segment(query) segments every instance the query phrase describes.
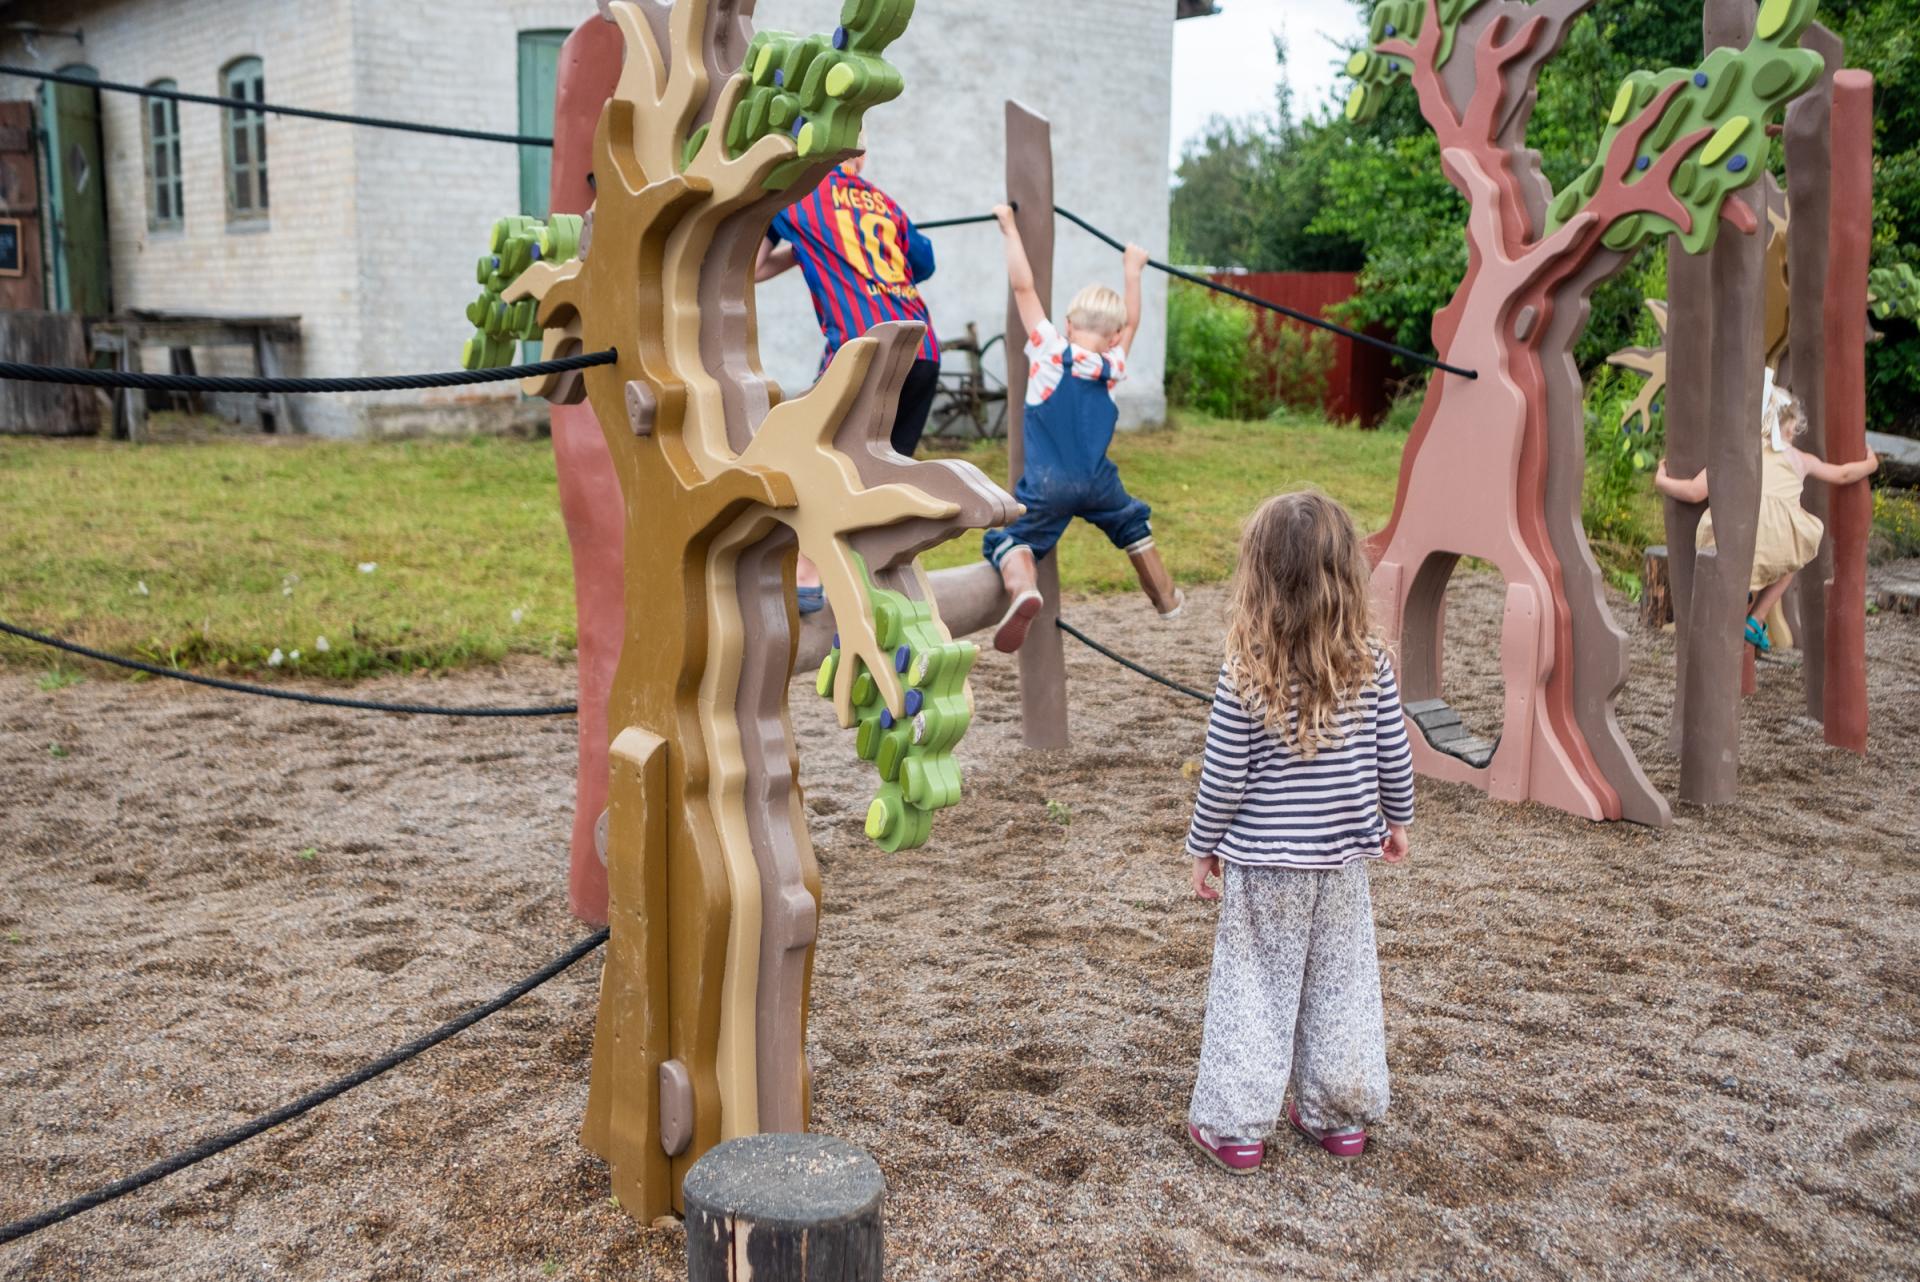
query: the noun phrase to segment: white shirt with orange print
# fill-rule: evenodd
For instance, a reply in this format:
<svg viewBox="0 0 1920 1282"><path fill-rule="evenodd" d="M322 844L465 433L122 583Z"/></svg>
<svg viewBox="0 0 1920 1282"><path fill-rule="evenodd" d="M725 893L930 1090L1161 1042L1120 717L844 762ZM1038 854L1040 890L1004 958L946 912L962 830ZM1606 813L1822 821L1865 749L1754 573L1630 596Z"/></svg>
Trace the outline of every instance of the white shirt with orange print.
<svg viewBox="0 0 1920 1282"><path fill-rule="evenodd" d="M1050 398L1065 376L1064 357L1069 344L1049 320L1042 320L1038 328L1030 334L1024 350L1030 364L1025 404L1038 405ZM1075 347L1072 376L1092 381L1100 381L1102 355ZM1127 353L1117 345L1104 354L1108 369L1106 384L1109 390L1126 377Z"/></svg>

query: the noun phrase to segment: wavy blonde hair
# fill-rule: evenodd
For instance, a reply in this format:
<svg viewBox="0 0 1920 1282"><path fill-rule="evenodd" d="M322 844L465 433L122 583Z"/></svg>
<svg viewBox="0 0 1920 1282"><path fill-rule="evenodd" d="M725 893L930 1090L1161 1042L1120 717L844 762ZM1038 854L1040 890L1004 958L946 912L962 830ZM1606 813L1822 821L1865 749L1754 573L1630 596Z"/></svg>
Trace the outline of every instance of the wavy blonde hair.
<svg viewBox="0 0 1920 1282"><path fill-rule="evenodd" d="M1256 511L1243 530L1231 597L1226 649L1228 670L1243 701L1295 753L1306 760L1339 742L1338 711L1376 682L1376 657L1370 633L1368 584L1371 570L1350 515L1340 504L1316 490L1273 496Z"/></svg>

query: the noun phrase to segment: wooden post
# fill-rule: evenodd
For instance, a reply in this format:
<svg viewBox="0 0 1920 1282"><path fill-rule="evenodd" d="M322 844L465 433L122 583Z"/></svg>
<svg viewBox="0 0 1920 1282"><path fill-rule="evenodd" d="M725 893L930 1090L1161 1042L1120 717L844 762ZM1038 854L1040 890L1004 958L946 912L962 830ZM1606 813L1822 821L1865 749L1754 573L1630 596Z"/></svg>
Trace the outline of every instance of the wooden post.
<svg viewBox="0 0 1920 1282"><path fill-rule="evenodd" d="M1643 559L1642 592L1640 604L1642 623L1656 632L1662 630L1673 620L1673 611L1667 549L1663 544L1647 547Z"/></svg>
<svg viewBox="0 0 1920 1282"><path fill-rule="evenodd" d="M1006 180L1008 201L1017 206L1016 219L1030 261L1039 298L1051 314L1054 249L1053 170L1049 122L1016 101L1006 103ZM1057 551L1037 561L1038 587L1045 601L1019 654L1024 743L1030 749L1065 748L1069 741L1063 643L1058 627L1060 590ZM1025 326L1010 296L1006 331L1009 477L1016 485L1024 469L1024 404L1029 373L1024 356Z"/></svg>
<svg viewBox="0 0 1920 1282"><path fill-rule="evenodd" d="M683 1185L689 1282L878 1282L883 1272L882 1206L886 1181L874 1160L857 1146L826 1136L783 1133L746 1136L715 1146L690 1170Z"/></svg>
<svg viewBox="0 0 1920 1282"><path fill-rule="evenodd" d="M1704 464L1710 476L1709 508L1714 514L1715 549L1694 558L1679 646L1680 797L1696 804L1728 803L1736 796L1744 608L1755 545L1760 494L1760 369L1764 359L1764 234L1722 235L1705 255L1707 305L1714 322L1702 364L1670 359L1670 388L1697 381L1706 386L1707 411L1689 458L1673 470L1687 476ZM1707 0L1704 27L1706 48L1746 44L1756 24L1753 8L1746 0ZM1727 198L1748 205L1755 227L1766 227L1764 190L1755 186ZM1678 311L1672 315L1671 332L1677 338L1686 332ZM1676 591L1681 590L1679 555L1672 557ZM1683 545L1669 519L1669 549ZM1679 419L1679 407L1670 401L1669 430ZM1688 527L1684 543L1690 546L1694 530Z"/></svg>
<svg viewBox="0 0 1920 1282"><path fill-rule="evenodd" d="M1829 229L1832 206L1831 159L1831 115L1834 73L1844 65L1844 44L1825 28L1815 23L1802 35L1801 46L1820 53L1826 65L1821 82L1787 106L1783 136L1791 219L1788 237L1789 334L1784 383L1802 403L1808 423L1798 447L1827 459L1824 362L1829 339L1823 331L1830 250ZM1797 648L1801 651L1803 689L1808 715L1824 721L1825 582L1832 574L1831 541L1823 540L1819 557L1796 576L1791 593L1799 607L1792 620ZM1810 477L1803 487L1802 505L1823 522L1828 518L1826 485Z"/></svg>
<svg viewBox="0 0 1920 1282"><path fill-rule="evenodd" d="M1826 458L1834 463L1865 458L1865 369L1866 282L1872 233L1872 75L1850 68L1835 75L1831 128L1832 204L1829 271L1824 310ZM1864 755L1867 744L1867 700L1864 643L1866 544L1870 533L1872 505L1869 483L1864 480L1831 491L1826 539L1832 550L1833 576L1825 585L1824 716L1826 742Z"/></svg>

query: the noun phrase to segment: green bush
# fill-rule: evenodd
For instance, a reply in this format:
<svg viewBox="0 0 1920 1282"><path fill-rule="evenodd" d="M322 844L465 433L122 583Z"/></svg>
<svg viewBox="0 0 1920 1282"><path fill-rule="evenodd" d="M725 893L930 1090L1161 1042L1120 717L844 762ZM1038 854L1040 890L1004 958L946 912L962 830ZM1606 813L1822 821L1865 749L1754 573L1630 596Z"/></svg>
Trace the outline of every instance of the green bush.
<svg viewBox="0 0 1920 1282"><path fill-rule="evenodd" d="M1882 489L1873 493L1873 527L1871 557L1876 561L1920 556L1920 494L1910 491L1897 491Z"/></svg>
<svg viewBox="0 0 1920 1282"><path fill-rule="evenodd" d="M1263 420L1283 409L1317 412L1324 403L1335 355L1332 336L1324 331L1305 331L1293 325L1265 324L1251 306L1224 295L1184 282L1174 282L1169 298L1167 394L1173 405L1224 419Z"/></svg>
<svg viewBox="0 0 1920 1282"><path fill-rule="evenodd" d="M1405 384L1391 402L1379 425L1379 430L1384 432L1409 433L1417 421L1425 400L1428 381L1426 377L1416 377Z"/></svg>

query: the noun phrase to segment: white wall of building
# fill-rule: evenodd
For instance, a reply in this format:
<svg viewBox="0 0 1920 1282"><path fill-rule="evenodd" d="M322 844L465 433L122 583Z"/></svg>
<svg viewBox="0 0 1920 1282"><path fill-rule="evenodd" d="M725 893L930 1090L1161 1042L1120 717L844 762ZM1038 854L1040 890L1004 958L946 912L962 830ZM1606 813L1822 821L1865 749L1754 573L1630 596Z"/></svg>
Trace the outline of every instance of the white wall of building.
<svg viewBox="0 0 1920 1282"><path fill-rule="evenodd" d="M141 99L103 93L114 305L300 315L303 341L286 359L287 372L322 376L454 369L468 328L461 313L476 291L471 271L493 219L518 210L518 150L506 145L364 129L277 116L267 120L271 215L260 225L228 222L220 109L181 104L186 220L180 231L149 232ZM1101 0L1096 18L1074 0L921 0L907 34L888 51L907 79L906 95L869 115L870 176L919 220L986 212L1003 191L1003 101L1014 96L1053 120L1058 201L1114 233L1163 255L1168 237L1167 167L1173 5L1166 0ZM18 38L0 32L0 54L49 69L84 60L105 79L142 83L168 76L189 92L220 93L219 70L237 56L262 58L268 100L344 112L518 132L518 32L572 27L595 10L590 0L475 0L453 8L378 0L45 0L8 6L9 19L84 28L85 44L38 36L31 54ZM303 399L294 409L301 429L329 435L495 425L538 411L506 388ZM959 334L971 320L986 338L1004 329L1005 283L998 232L982 225L934 232L940 269L925 289L939 334ZM795 391L811 383L822 341L798 273L761 287L759 332L768 372ZM1126 424L1163 418L1165 279L1148 273L1145 321L1120 399ZM1120 285L1119 254L1062 223L1056 261L1056 306L1089 281ZM757 25L795 31L832 31L840 0L758 0ZM238 351L200 361L206 371L244 372L248 357ZM26 96L32 87L15 80L8 96Z"/></svg>

